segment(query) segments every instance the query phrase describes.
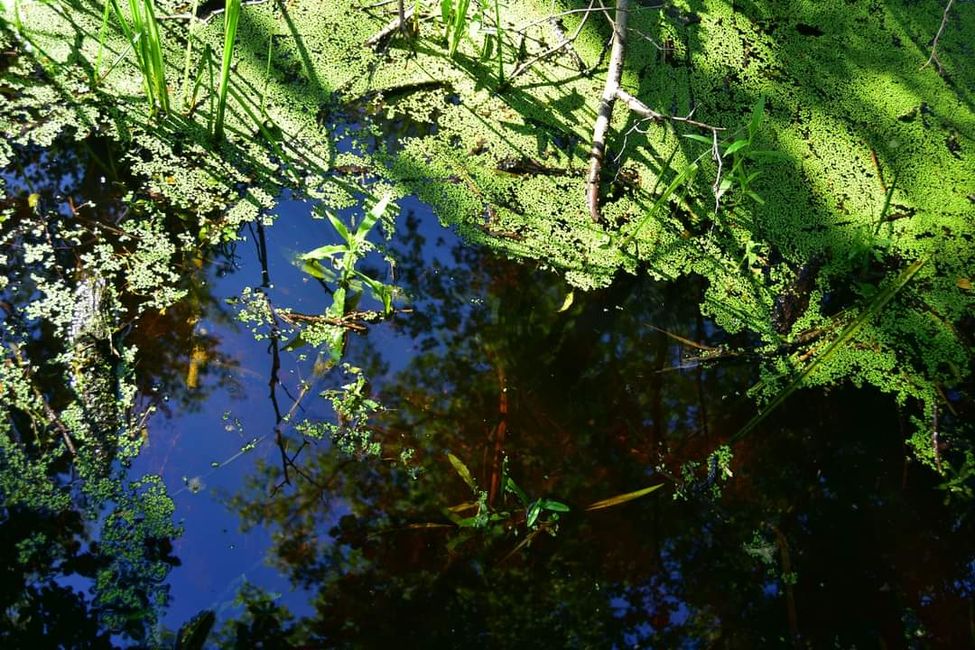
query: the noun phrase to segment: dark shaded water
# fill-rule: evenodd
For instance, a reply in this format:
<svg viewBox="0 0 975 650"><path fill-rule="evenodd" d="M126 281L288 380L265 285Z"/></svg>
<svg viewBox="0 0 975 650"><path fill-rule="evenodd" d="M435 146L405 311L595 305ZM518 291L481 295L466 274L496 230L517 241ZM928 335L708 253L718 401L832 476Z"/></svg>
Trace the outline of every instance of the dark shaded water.
<svg viewBox="0 0 975 650"><path fill-rule="evenodd" d="M172 545L180 564L168 576L172 600L161 621L172 632L202 609L216 611L224 645L242 647L668 647L967 647L975 643L975 551L969 502L947 499L935 474L906 460L907 415L886 396L849 387L796 394L758 430L737 444L728 471L706 458L755 413L746 392L759 377L746 340L732 340L697 313L703 280L691 278L668 285L626 275L605 290L579 295L561 312L569 287L551 274L464 246L421 205L405 199L390 248L396 263L395 282L408 294L413 309L348 340L347 361L364 369L372 394L386 408L369 423L383 448L379 458L351 459L324 442L305 441L289 426L281 427L294 462L286 485L274 430L277 420L269 392L274 365L271 345L238 324L226 300L262 283L273 305L319 314L327 302L325 290L291 263L293 256L334 238L305 202L284 201L266 235L266 278L254 229L244 233L248 239L182 269L191 294L182 304L137 323L126 339L140 348L139 387L161 409L149 422L148 443L129 472L161 474L186 531ZM83 161L56 168L41 158L29 188L11 179L8 192L17 201L32 191L55 203L95 198L97 173ZM311 420L334 417L319 391L344 382L339 370L316 380L309 360L282 352L275 396L287 412L303 378L316 386L294 411ZM557 520L547 511L529 528L524 507L502 487L504 470L532 500L546 497L570 506ZM477 497L447 460L447 451L465 463L495 518L473 528L455 524L476 510ZM660 483L664 486L649 496L604 510L585 510L599 500ZM3 578L6 593L32 577L11 563ZM85 591L91 584L64 565L59 582ZM692 359L717 346L743 352L705 363ZM9 532L27 524L5 507L0 527ZM699 462L696 482L682 483L682 465ZM404 446L416 449L406 467L397 458ZM247 608L234 601L243 588Z"/></svg>

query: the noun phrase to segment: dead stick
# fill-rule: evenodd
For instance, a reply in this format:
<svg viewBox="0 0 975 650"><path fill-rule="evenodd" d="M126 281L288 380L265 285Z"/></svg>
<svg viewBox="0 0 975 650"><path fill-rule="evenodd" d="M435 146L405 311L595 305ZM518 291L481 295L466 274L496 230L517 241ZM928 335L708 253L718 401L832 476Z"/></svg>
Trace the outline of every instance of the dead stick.
<svg viewBox="0 0 975 650"><path fill-rule="evenodd" d="M605 143L614 104L617 97L622 70L625 46L626 26L628 11L628 0L617 0L613 30L613 44L606 81L594 127L590 157L590 165L587 181L587 201L590 214L595 223L600 221L599 197L599 179L605 153Z"/></svg>
<svg viewBox="0 0 975 650"><path fill-rule="evenodd" d="M411 7L395 17L378 32L364 42L367 47L374 47L383 42L388 37L403 27L414 16L414 7Z"/></svg>
<svg viewBox="0 0 975 650"><path fill-rule="evenodd" d="M644 103L621 88L618 88L616 92L617 98L624 102L632 111L645 118L655 121L669 121L680 122L713 132L725 130L723 127L718 127L686 117L674 116L660 113L650 108Z"/></svg>
<svg viewBox="0 0 975 650"><path fill-rule="evenodd" d="M950 11L955 0L949 0L945 7L940 25L932 43L930 56L926 63L920 68L923 69L929 66L933 62L937 66L939 74L943 72L943 68L937 54L937 49L939 41L946 27L948 20Z"/></svg>
<svg viewBox="0 0 975 650"><path fill-rule="evenodd" d="M523 63L512 73L508 76L508 84L513 79L519 76L525 71L539 61L562 49L567 47L575 59L579 67L580 71L584 73L587 69L577 52L572 48L572 44L580 34L590 15L588 11L583 17L576 29L571 36L565 34L558 25L558 20L554 18L550 20L553 27L561 41L556 45L547 49L538 55ZM589 9L591 10L595 0L590 1Z"/></svg>

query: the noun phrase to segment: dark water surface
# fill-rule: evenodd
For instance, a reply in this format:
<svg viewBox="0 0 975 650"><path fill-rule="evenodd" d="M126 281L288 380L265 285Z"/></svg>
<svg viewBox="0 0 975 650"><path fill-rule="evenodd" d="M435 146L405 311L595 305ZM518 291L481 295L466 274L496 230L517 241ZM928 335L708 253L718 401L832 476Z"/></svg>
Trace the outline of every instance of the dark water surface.
<svg viewBox="0 0 975 650"><path fill-rule="evenodd" d="M796 394L758 430L736 444L727 471L706 458L756 412L746 393L759 377L746 341L727 336L700 316L697 307L705 280L692 277L668 284L623 275L608 289L580 295L563 311L569 286L550 273L465 246L419 202L403 200L390 250L397 262L394 276L375 258L377 273L404 289L412 309L349 339L346 361L364 369L371 393L385 408L368 423L383 447L380 457L350 458L323 441L307 441L288 425L281 427L295 464L284 486L271 391L273 348L236 321L228 300L262 284L273 305L315 314L328 304L324 288L292 264L294 255L335 239L326 221L313 218L309 203L285 200L265 233L267 278L263 275L257 229L245 229L246 240L200 261L185 303L138 323L126 340L141 348L140 389L161 408L150 421L147 445L129 472L161 474L185 530L172 549L181 564L170 572L171 602L161 621L172 632L201 610L215 610L219 625L237 620L221 637L250 647L353 647L970 647L975 641L975 539L967 503L948 500L935 474L906 459L907 414L888 397L851 387ZM294 412L313 421L335 418L319 391L345 383L339 368L319 379L312 361L281 351L276 394L280 410L290 410L303 378L315 385ZM545 497L570 507L557 520L546 510L530 528L525 507L503 489L503 471L534 501ZM94 191L81 172L55 176L50 196ZM595 501L661 483L659 491L615 507L586 511ZM234 598L246 583L270 594L246 616ZM479 491L495 517L476 527L456 523L475 514ZM473 492L448 460L447 451L467 466L478 489ZM693 358L719 347L742 351L702 364ZM682 465L699 461L696 482L682 484ZM403 465L398 452L415 448L414 460ZM86 582L67 574L64 583L86 589Z"/></svg>

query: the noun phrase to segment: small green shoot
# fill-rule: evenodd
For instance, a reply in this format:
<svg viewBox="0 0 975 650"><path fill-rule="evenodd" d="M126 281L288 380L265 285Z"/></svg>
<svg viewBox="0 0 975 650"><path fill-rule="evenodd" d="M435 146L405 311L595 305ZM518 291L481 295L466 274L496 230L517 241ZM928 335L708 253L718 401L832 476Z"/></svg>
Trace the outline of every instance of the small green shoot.
<svg viewBox="0 0 975 650"><path fill-rule="evenodd" d="M165 72L165 66L162 41L154 8L154 0L129 0L129 18L122 11L117 0L109 0L113 11L127 40L132 45L136 55L136 63L142 75L144 88L149 107L150 116L158 111L169 113L169 98Z"/></svg>
<svg viewBox="0 0 975 650"><path fill-rule="evenodd" d="M365 215L354 231L350 230L338 217L326 211L325 216L341 239L340 243L321 246L299 256L297 260L303 271L335 287L332 294L332 303L325 311L325 316L332 319L342 319L348 311L354 310L362 293L366 290L382 305L385 316L392 312L393 287L372 278L356 268L359 261L374 248L367 237L391 205L392 196L387 192ZM333 361L337 362L343 352L344 330L335 326L327 344ZM295 341L289 347L295 347Z"/></svg>
<svg viewBox="0 0 975 650"><path fill-rule="evenodd" d="M226 0L224 16L224 44L222 62L219 84L216 113L213 134L215 140L220 141L224 136L224 126L231 67L237 30L241 12L241 0Z"/></svg>

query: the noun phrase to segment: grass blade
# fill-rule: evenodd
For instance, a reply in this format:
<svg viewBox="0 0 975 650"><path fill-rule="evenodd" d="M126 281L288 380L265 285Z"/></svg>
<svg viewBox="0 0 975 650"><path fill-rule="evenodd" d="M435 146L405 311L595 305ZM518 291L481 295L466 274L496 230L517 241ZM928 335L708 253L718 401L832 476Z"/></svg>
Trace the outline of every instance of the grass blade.
<svg viewBox="0 0 975 650"><path fill-rule="evenodd" d="M222 140L224 136L224 124L233 52L241 10L241 0L226 0L224 18L224 45L218 93L215 123L213 135L216 140Z"/></svg>
<svg viewBox="0 0 975 650"><path fill-rule="evenodd" d="M886 306L889 301L913 278L926 262L928 258L923 258L914 262L903 271L895 281L877 295L870 304L856 319L846 326L837 338L820 354L809 363L798 377L785 388L762 410L751 419L743 428L730 438L729 442L736 441L749 433L794 392L799 389L811 373L821 364L831 357L841 346L850 341L864 324Z"/></svg>
<svg viewBox="0 0 975 650"><path fill-rule="evenodd" d="M477 492L477 486L467 466L457 457L448 451L446 455L454 469L463 480L473 491Z"/></svg>

